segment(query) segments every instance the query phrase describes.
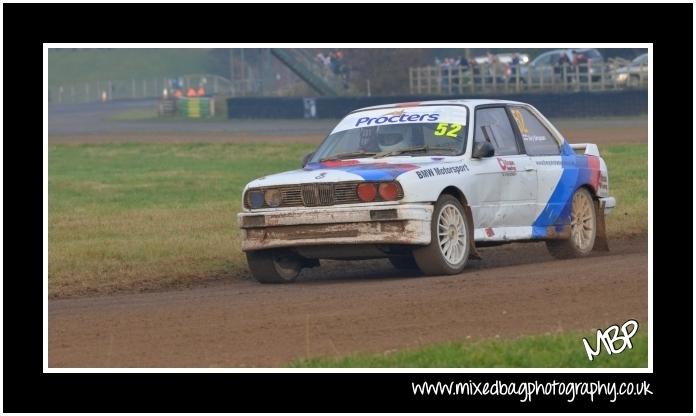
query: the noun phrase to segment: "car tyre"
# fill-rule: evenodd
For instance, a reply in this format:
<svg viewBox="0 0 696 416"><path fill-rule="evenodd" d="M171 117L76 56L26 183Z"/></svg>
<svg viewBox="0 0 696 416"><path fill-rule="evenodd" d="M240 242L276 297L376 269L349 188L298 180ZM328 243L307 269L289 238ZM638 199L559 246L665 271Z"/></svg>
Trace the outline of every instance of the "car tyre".
<svg viewBox="0 0 696 416"><path fill-rule="evenodd" d="M260 250L254 251L246 252L247 262L250 270L254 278L261 283L290 283L295 281L301 269L302 265L301 259L297 256L285 251L277 250Z"/></svg>
<svg viewBox="0 0 696 416"><path fill-rule="evenodd" d="M443 194L437 201L434 207L431 223L431 242L426 246L413 250L413 257L420 270L427 275L448 275L460 273L466 265L472 245L468 219L464 209L458 199L448 194Z"/></svg>
<svg viewBox="0 0 696 416"><path fill-rule="evenodd" d="M553 257L560 259L564 259L584 257L590 254L594 246L597 233L597 214L595 210L595 204L591 193L585 188L580 188L573 194L571 213L570 238L559 240L547 240L546 245L549 252Z"/></svg>

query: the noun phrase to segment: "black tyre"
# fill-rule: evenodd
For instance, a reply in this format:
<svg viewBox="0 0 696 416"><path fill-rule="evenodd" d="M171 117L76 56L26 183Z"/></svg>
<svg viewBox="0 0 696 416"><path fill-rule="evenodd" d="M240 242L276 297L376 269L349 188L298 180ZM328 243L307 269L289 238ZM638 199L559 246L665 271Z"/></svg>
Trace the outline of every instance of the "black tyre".
<svg viewBox="0 0 696 416"><path fill-rule="evenodd" d="M411 254L407 254L409 255L394 257L389 257L390 262L396 269L403 270L416 270L419 268L414 258Z"/></svg>
<svg viewBox="0 0 696 416"><path fill-rule="evenodd" d="M594 247L597 231L597 216L594 201L590 192L585 188L580 188L574 193L572 201L571 218L571 234L569 239L557 240L550 240L546 241L547 248L552 256L559 259L566 259L588 256Z"/></svg>
<svg viewBox="0 0 696 416"><path fill-rule="evenodd" d="M413 256L420 270L427 275L440 275L460 273L466 265L471 247L468 218L459 200L450 195L445 194L440 196L435 205L431 222L431 241L429 245L413 250Z"/></svg>
<svg viewBox="0 0 696 416"><path fill-rule="evenodd" d="M247 262L250 270L254 278L261 283L290 283L295 281L301 269L302 263L300 258L290 253L279 250L260 250L255 251L246 252Z"/></svg>

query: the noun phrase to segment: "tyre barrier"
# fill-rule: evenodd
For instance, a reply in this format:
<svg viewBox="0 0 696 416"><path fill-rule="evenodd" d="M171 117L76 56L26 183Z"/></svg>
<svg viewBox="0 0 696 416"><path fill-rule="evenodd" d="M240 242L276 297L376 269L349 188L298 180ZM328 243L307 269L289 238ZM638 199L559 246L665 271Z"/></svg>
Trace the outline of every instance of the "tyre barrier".
<svg viewBox="0 0 696 416"><path fill-rule="evenodd" d="M180 116L191 118L208 118L214 116L214 99L207 97L197 97L193 98L185 97L178 97L176 105Z"/></svg>

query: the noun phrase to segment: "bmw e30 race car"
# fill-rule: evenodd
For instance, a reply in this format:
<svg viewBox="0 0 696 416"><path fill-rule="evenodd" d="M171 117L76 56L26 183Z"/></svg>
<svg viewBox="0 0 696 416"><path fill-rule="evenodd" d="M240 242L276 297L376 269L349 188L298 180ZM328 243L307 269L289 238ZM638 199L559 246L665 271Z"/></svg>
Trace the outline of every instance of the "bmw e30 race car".
<svg viewBox="0 0 696 416"><path fill-rule="evenodd" d="M553 125L531 105L510 101L477 99L418 102L376 106L355 110L342 119L316 150L305 157L301 169L259 178L249 183L243 191L243 212L238 214L243 249L253 276L262 283L281 283L294 281L302 268L319 266L319 259L349 259L388 258L396 268L418 268L427 275L454 274L462 271L470 258L480 258L477 247L517 241L545 241L550 253L557 258L583 257L593 250L608 250L603 217L615 206L615 199L609 196L607 168L595 144L569 144Z"/></svg>

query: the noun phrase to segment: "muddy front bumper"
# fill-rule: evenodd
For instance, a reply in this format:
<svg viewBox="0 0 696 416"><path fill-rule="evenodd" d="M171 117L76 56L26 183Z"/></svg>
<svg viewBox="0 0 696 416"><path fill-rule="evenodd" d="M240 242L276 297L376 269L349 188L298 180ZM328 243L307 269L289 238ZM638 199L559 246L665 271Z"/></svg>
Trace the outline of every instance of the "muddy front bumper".
<svg viewBox="0 0 696 416"><path fill-rule="evenodd" d="M259 212L245 212L237 214L241 232L243 252L270 248L343 244L403 244L422 245L430 243L431 236L430 227L433 206L429 204L403 204L393 205L283 209Z"/></svg>

